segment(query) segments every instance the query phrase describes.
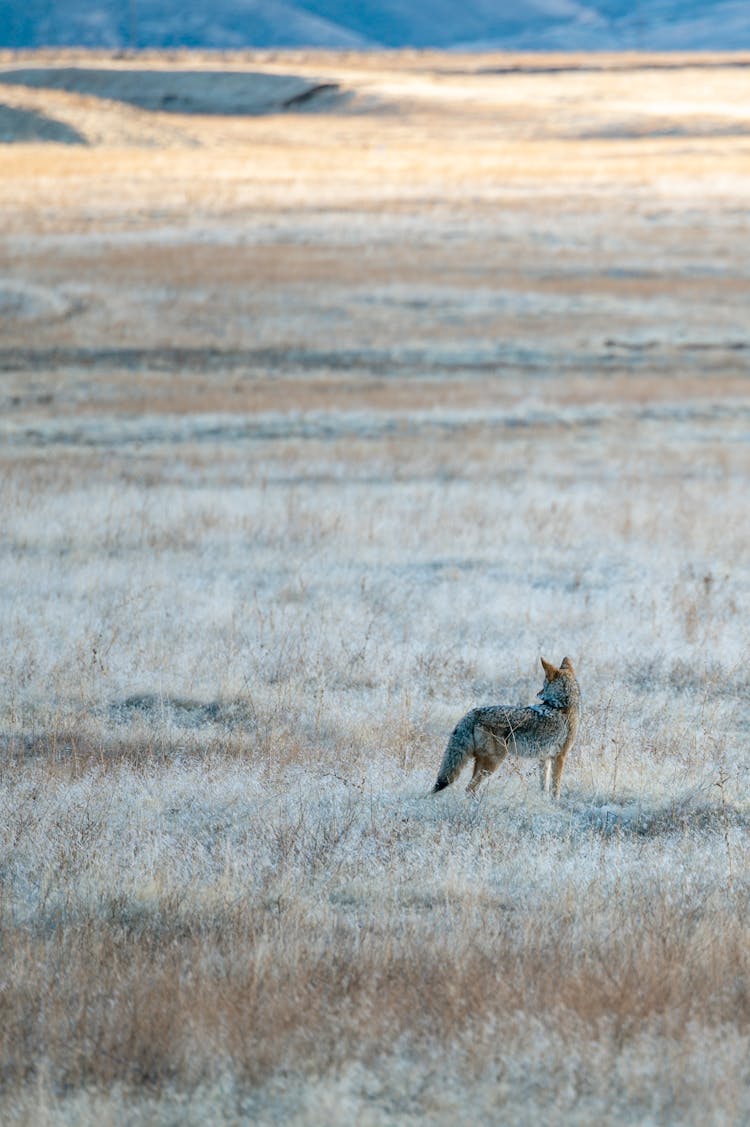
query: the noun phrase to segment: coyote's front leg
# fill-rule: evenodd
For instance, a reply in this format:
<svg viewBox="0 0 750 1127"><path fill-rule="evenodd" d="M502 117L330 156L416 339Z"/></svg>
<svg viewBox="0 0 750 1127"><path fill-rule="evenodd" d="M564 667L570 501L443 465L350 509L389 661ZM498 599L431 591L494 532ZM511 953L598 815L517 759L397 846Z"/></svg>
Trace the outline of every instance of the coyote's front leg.
<svg viewBox="0 0 750 1127"><path fill-rule="evenodd" d="M552 761L552 792L555 799L559 797L562 774L567 753L567 749L560 753Z"/></svg>

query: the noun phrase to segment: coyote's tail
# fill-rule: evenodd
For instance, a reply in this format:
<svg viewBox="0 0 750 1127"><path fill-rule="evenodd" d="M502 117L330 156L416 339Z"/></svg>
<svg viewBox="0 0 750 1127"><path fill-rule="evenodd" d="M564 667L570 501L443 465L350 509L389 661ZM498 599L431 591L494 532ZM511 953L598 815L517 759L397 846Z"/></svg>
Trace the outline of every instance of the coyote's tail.
<svg viewBox="0 0 750 1127"><path fill-rule="evenodd" d="M459 722L453 731L448 742L438 774L436 782L431 793L437 793L455 781L468 758L474 752L474 716L470 713Z"/></svg>

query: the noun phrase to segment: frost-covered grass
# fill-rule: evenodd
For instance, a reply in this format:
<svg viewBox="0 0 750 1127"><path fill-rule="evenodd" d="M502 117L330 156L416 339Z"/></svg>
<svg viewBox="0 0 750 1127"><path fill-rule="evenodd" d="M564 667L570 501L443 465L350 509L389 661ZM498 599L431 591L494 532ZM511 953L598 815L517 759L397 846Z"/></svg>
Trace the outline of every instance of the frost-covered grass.
<svg viewBox="0 0 750 1127"><path fill-rule="evenodd" d="M477 1115L564 1116L593 1124L608 1108L628 1121L643 1115L697 1123L715 1115L746 1118L748 1029L747 810L676 781L664 767L633 803L651 820L631 820L625 799L603 800L611 775L584 753L595 788L574 783L556 808L514 773L476 805L456 791L439 803L421 797L432 776L422 768L405 773L387 757L337 771L290 765L272 772L248 759L184 753L166 763L14 767L3 785L5 943L2 1040L5 1082L31 1117L58 1093L57 1117L95 1116L99 1090L116 1086L109 1109L152 1101L166 1092L162 1115L187 1092L195 1093L191 1122L205 1115L230 1121L239 1109L262 1122L281 1117L325 1122L340 1098L335 1123L355 1112L378 1123L427 1114L449 1123L460 1101L470 1100Z"/></svg>
<svg viewBox="0 0 750 1127"><path fill-rule="evenodd" d="M613 432L510 436L492 448L474 421L471 433L360 444L347 437L273 453L262 441L216 451L190 447L176 462L153 450L146 470L126 451L110 458L62 449L40 466L15 453L4 462L5 532L2 553L4 767L1 788L3 970L1 1040L5 1117L20 1122L352 1122L453 1122L463 1107L476 1119L522 1122L736 1122L748 1117L748 827L746 627L739 610L748 585L747 529L732 519L746 489L741 454L687 422L671 421L657 444L642 430L638 460ZM538 794L535 770L507 764L474 804L460 787L427 799L448 730L468 705L493 700L526 701L537 691L539 654L577 663L586 719L556 806ZM702 447L701 472L675 474L673 458ZM456 439L463 444L463 472L445 473Z"/></svg>

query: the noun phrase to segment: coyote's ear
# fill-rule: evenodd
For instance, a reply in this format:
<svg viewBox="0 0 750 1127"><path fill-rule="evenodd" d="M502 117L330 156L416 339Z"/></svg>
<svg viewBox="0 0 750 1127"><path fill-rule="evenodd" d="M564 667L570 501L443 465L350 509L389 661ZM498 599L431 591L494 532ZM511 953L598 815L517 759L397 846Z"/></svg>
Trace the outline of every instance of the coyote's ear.
<svg viewBox="0 0 750 1127"><path fill-rule="evenodd" d="M560 666L560 670L565 669L567 670L572 674L574 671L573 663L567 655L562 661Z"/></svg>
<svg viewBox="0 0 750 1127"><path fill-rule="evenodd" d="M548 680L552 681L559 675L559 671L552 663L548 662L541 656L541 663Z"/></svg>

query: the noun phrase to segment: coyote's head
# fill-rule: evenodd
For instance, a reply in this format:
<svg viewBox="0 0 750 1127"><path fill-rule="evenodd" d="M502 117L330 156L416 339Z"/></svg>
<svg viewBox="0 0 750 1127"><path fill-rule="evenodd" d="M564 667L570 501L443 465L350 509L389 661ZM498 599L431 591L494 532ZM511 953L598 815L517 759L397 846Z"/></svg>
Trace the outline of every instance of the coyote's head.
<svg viewBox="0 0 750 1127"><path fill-rule="evenodd" d="M541 663L544 669L545 677L543 688L537 695L545 703L553 708L560 709L567 709L578 706L580 702L580 690L576 680L572 662L569 657L565 657L562 661L559 668L541 658Z"/></svg>

